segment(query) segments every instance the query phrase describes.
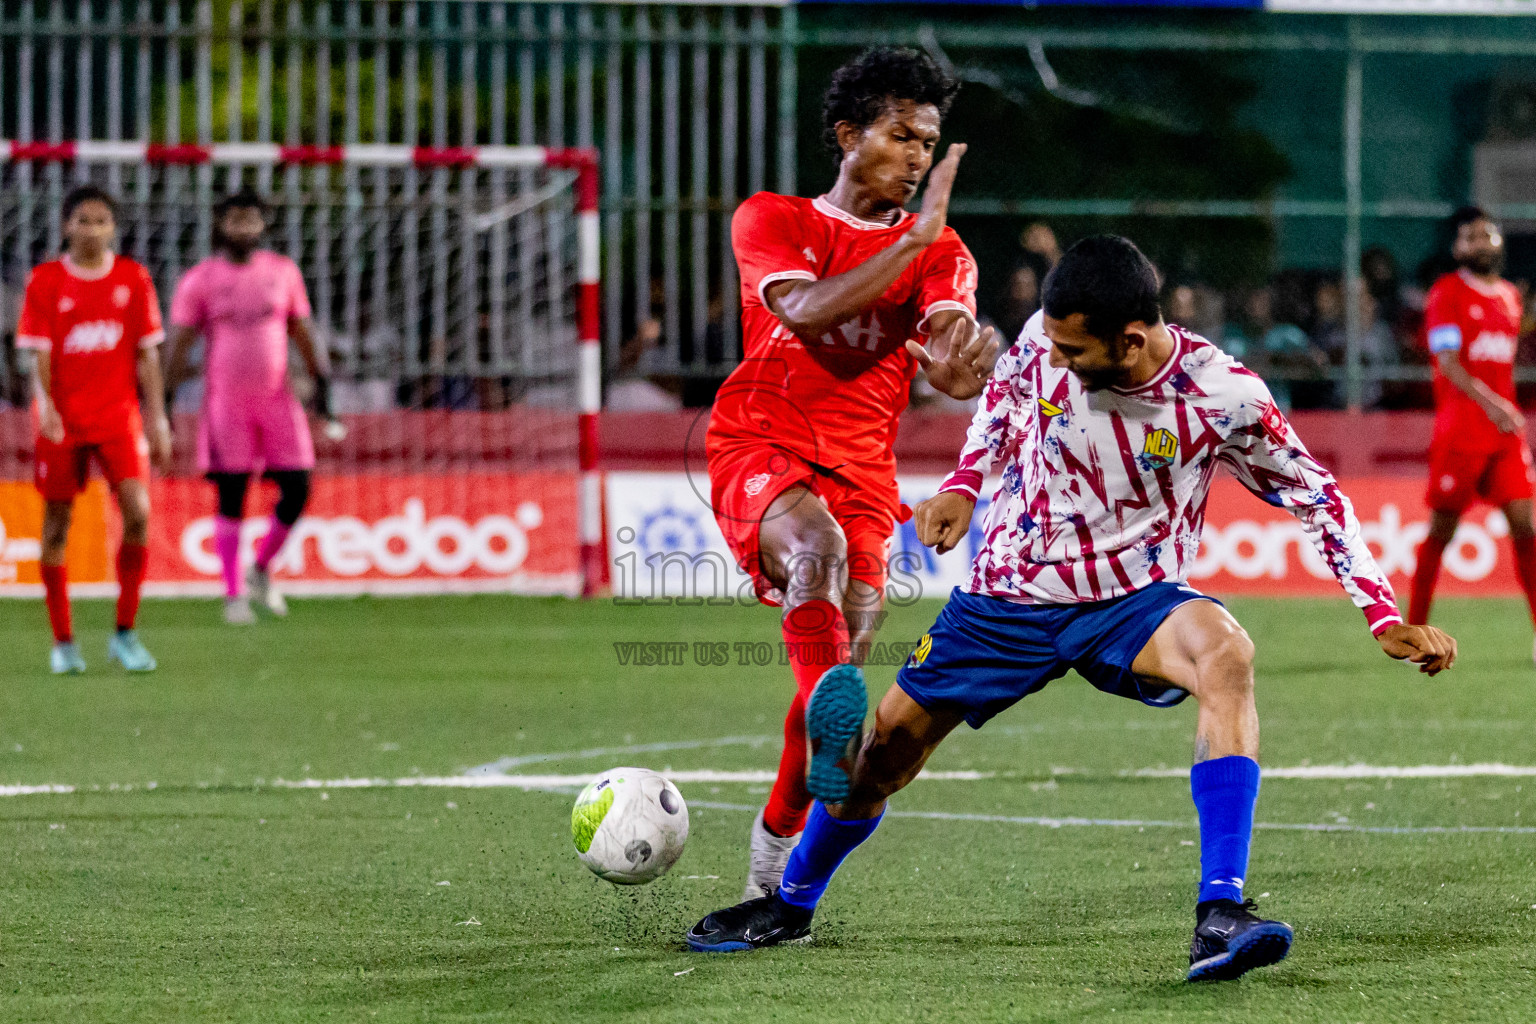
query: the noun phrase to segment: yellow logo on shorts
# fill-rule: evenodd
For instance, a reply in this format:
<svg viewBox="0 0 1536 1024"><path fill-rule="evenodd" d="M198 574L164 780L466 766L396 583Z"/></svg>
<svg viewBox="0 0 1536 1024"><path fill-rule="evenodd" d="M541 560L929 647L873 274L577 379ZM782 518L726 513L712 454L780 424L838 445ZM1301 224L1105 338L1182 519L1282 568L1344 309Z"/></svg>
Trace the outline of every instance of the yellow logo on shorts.
<svg viewBox="0 0 1536 1024"><path fill-rule="evenodd" d="M1158 469L1165 468L1173 463L1178 450L1178 440L1167 428L1160 428L1147 436L1143 452L1143 459L1151 468Z"/></svg>
<svg viewBox="0 0 1536 1024"><path fill-rule="evenodd" d="M922 665L932 648L932 638L930 634L925 634L908 659L908 667L917 667Z"/></svg>

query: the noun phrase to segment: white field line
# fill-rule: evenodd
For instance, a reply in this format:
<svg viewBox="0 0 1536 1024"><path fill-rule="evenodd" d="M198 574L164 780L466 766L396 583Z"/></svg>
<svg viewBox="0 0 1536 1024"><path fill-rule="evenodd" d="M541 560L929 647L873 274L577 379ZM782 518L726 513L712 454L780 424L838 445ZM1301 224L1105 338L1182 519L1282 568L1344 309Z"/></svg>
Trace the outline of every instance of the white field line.
<svg viewBox="0 0 1536 1024"><path fill-rule="evenodd" d="M202 784L185 788L326 790L333 789L425 788L545 790L579 788L591 781L595 773L567 774L515 774L490 770L492 765L484 765L455 776L358 777L257 780L254 784L212 787ZM1496 778L1536 777L1536 766L1481 763L1461 765L1378 766L1360 764L1303 766L1263 769L1266 779L1315 780ZM770 737L736 737L705 741L688 741L596 749L566 754L542 754L501 760L521 763L685 749L733 744L758 745ZM152 781L143 784L125 783L82 786L60 783L0 785L0 798L35 795L156 790L159 784ZM702 769L665 772L674 783L769 784L777 774L768 770L720 770ZM1008 774L970 770L924 771L918 775L919 780L967 782L1006 778ZM1188 769L1147 769L1121 773L1120 778L1182 779L1188 777ZM1052 768L1052 776L1093 775L1082 769ZM1323 830L1359 830L1328 825L1316 827ZM994 820L1018 822L1036 820L1000 817ZM956 820L993 820L962 815ZM719 805L729 810L736 805ZM1136 824L1173 824L1140 822Z"/></svg>
<svg viewBox="0 0 1536 1024"><path fill-rule="evenodd" d="M1511 765L1499 763L1402 766L1378 766L1362 764L1344 765L1308 765L1261 769L1264 779L1339 780L1366 779L1434 779L1484 777L1536 777L1536 766ZM1188 778L1189 769L1149 769L1123 773L1129 777L1166 778Z"/></svg>
<svg viewBox="0 0 1536 1024"><path fill-rule="evenodd" d="M730 736L711 739L670 741L586 749L582 750L544 753L505 757L467 770L466 775L492 775L505 774L509 769L525 765L570 760L582 760L600 757L619 756L731 746L761 746L782 743L782 737L762 735L758 736Z"/></svg>
<svg viewBox="0 0 1536 1024"><path fill-rule="evenodd" d="M1077 827L1198 829L1198 822L1127 819L1098 819L1075 817L1063 818L887 810L886 818L1006 824L1052 828ZM1536 834L1536 826L1363 826L1340 823L1273 823L1257 822L1253 827L1258 830L1379 834L1389 835ZM755 814L761 810L760 806L689 800L689 806L695 808L746 812Z"/></svg>
<svg viewBox="0 0 1536 1024"><path fill-rule="evenodd" d="M425 788L487 789L514 788L525 791L565 792L585 784L591 775L459 775L455 776L412 776L393 779L361 777L264 781L248 786L224 786L219 789L257 790L264 788L299 790ZM1050 828L1081 827L1194 830L1199 826L1193 821L997 815L954 812L888 810L892 818L1018 825ZM1258 830L1393 835L1536 834L1536 826L1366 826L1343 823L1257 823L1253 826ZM135 790L178 789L149 782L141 785L125 784L78 786L68 784L0 785L0 797L131 792ZM675 782L772 782L773 772L690 771L667 774ZM1279 776L1299 779L1381 777L1390 778L1428 778L1465 777L1470 773L1459 770L1448 775L1428 774L1435 766L1418 766L1411 775L1395 774L1382 776L1301 774ZM922 772L917 778L941 781L976 781L997 777L990 772ZM757 813L759 805L692 800L688 803L694 808ZM1484 772L1479 774L1501 776L1536 774L1534 769L1520 771ZM1447 768L1510 767L1508 766L1442 766ZM187 789L207 790L207 784ZM1368 766L1346 766L1357 770ZM1165 773L1150 777L1172 777Z"/></svg>

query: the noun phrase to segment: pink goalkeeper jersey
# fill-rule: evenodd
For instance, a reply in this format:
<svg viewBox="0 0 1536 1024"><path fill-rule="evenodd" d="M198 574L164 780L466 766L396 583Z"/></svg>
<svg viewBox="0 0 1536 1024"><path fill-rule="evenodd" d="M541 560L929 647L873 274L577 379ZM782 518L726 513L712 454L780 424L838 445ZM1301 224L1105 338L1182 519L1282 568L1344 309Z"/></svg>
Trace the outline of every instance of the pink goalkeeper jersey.
<svg viewBox="0 0 1536 1024"><path fill-rule="evenodd" d="M977 496L989 469L998 468L1002 480L992 502L967 590L1027 603L1079 603L1116 598L1163 580L1183 582L1197 554L1211 479L1221 462L1253 493L1296 517L1375 634L1402 620L1391 587L1363 539L1351 504L1330 473L1313 459L1275 403L1263 381L1206 340L1175 326L1168 327L1176 348L1162 370L1140 389L1088 391L1073 372L1052 367L1041 314L1037 312L998 363L971 425L959 465L940 489Z"/></svg>
<svg viewBox="0 0 1536 1024"><path fill-rule="evenodd" d="M266 250L256 250L244 264L235 264L220 254L210 257L188 271L178 284L171 307L172 325L195 329L206 338L205 383L208 401L270 399L287 393L288 321L290 317L309 318L311 309L300 270L288 257Z"/></svg>

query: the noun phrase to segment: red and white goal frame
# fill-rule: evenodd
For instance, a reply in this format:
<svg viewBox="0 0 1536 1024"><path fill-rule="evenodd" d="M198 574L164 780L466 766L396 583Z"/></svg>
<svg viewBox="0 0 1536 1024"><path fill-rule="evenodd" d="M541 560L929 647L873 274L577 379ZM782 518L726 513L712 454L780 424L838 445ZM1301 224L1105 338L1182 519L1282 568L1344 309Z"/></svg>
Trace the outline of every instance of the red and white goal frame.
<svg viewBox="0 0 1536 1024"><path fill-rule="evenodd" d="M74 163L166 166L406 168L456 170L479 169L526 170L541 169L574 171L574 209L577 228L575 326L578 345L575 404L578 420L578 536L582 596L594 596L606 578L602 554L602 489L600 477L598 415L601 407L599 161L595 149L496 145L468 147L428 147L397 144L367 144L324 146L242 142L198 144L103 140L47 142L0 140L0 158L12 163Z"/></svg>

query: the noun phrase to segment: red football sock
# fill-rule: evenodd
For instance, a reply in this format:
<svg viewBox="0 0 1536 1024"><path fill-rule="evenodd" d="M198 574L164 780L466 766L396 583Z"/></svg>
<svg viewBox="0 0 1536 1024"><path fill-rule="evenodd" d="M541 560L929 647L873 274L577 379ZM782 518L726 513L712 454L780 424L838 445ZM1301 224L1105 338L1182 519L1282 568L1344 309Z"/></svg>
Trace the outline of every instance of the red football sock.
<svg viewBox="0 0 1536 1024"><path fill-rule="evenodd" d="M72 640L71 616L68 595L66 566L42 564L39 569L45 588L45 601L54 638L56 643L64 643Z"/></svg>
<svg viewBox="0 0 1536 1024"><path fill-rule="evenodd" d="M1525 594L1534 622L1536 622L1536 537L1511 537L1514 552L1517 575Z"/></svg>
<svg viewBox="0 0 1536 1024"><path fill-rule="evenodd" d="M765 823L770 831L782 837L802 832L812 800L805 784L808 750L805 722L806 703L817 682L828 669L848 660L849 633L841 610L829 602L818 599L801 604L787 612L783 619L782 630L797 688L797 692L785 721L785 743L777 776L764 813Z"/></svg>
<svg viewBox="0 0 1536 1024"><path fill-rule="evenodd" d="M145 546L124 543L119 549L116 560L116 570L120 588L116 609L116 623L119 631L133 628L140 600L140 593L145 574L147 551Z"/></svg>
<svg viewBox="0 0 1536 1024"><path fill-rule="evenodd" d="M1429 536L1425 539L1418 551L1416 568L1413 579L1408 620L1409 624L1422 625L1427 623L1436 583L1440 569L1443 554L1449 542Z"/></svg>

